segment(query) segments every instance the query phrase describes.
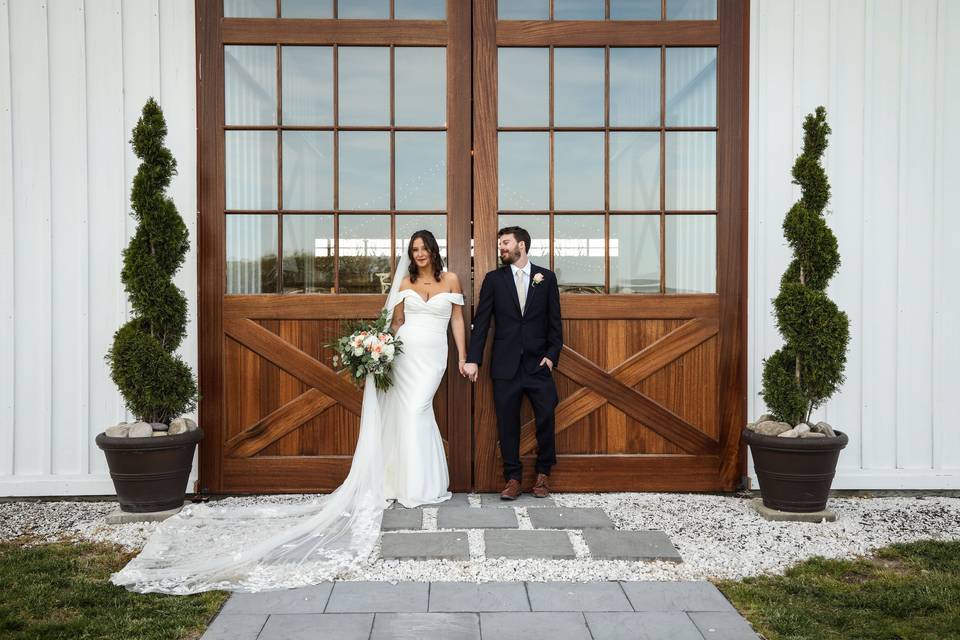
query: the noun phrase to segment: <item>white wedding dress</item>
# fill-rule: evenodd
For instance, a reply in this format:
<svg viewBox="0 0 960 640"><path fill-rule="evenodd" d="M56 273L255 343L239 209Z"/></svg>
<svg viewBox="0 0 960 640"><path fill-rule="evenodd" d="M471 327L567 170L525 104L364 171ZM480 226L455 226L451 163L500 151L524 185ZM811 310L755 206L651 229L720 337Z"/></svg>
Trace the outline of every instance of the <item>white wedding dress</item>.
<svg viewBox="0 0 960 640"><path fill-rule="evenodd" d="M393 363L394 385L386 392L377 392L371 375L366 378L358 440L348 476L336 490L301 503L244 505L190 504L160 524L140 553L121 570L111 575L111 582L132 591L187 594L216 589L251 592L297 587L332 580L367 561L379 537L383 509L394 499L408 507L449 500L447 465L431 402L447 368L447 329L454 304L463 304L463 294L439 293L426 300L413 290L398 291L410 260L401 257L385 307L390 317L396 305L403 302L405 322L396 333L403 343L403 351Z"/></svg>

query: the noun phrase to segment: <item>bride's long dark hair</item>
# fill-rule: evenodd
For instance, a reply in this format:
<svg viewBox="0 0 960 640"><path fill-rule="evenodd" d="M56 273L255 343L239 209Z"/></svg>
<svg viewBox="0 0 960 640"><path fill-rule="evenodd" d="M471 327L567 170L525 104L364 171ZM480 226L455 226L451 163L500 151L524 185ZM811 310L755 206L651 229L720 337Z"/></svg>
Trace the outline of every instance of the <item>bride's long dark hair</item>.
<svg viewBox="0 0 960 640"><path fill-rule="evenodd" d="M413 258L413 245L416 239L419 237L430 254L434 273L434 277L437 282L440 281L444 265L440 253L439 246L433 234L428 230L418 230L412 234L408 244L407 254L410 261L408 270L411 282L416 282L419 275L419 269Z"/></svg>

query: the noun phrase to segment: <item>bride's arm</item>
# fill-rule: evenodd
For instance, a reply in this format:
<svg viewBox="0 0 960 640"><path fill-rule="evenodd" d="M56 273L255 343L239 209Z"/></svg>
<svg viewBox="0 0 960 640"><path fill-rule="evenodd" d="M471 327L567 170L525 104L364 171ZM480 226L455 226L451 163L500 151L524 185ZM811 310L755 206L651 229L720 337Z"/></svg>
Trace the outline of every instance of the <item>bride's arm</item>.
<svg viewBox="0 0 960 640"><path fill-rule="evenodd" d="M391 320L390 331L395 335L400 326L402 326L404 322L404 307L403 300L394 307L394 308Z"/></svg>
<svg viewBox="0 0 960 640"><path fill-rule="evenodd" d="M452 307L451 324L454 339L458 353L458 360L461 365L466 362L467 355L465 335L465 324L463 314L463 306L455 303ZM451 279L451 293L463 293L457 275L452 272L448 272L447 277Z"/></svg>

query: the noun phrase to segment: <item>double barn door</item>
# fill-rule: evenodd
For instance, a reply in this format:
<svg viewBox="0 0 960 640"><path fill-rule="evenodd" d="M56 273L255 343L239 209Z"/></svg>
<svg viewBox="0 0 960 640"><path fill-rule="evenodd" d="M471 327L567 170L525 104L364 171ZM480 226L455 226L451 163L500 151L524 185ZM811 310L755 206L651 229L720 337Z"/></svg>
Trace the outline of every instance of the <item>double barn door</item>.
<svg viewBox="0 0 960 640"><path fill-rule="evenodd" d="M531 260L558 272L566 346L554 375L558 385L556 490L733 490L744 468L738 435L745 408L744 327L747 2L736 0L571 1L453 0L212 0L199 3L200 115L200 420L207 433L201 448L201 492L324 492L337 487L347 473L358 431L361 394L333 365L329 344L352 319L376 317L398 257L412 232L425 227L436 234L448 265L464 282L468 319L484 273L497 267L496 231L517 223L532 233ZM502 479L490 380L483 374L475 386L458 376L453 341L447 375L434 402L454 490L499 490ZM531 412L526 407L521 444L528 474L536 451Z"/></svg>

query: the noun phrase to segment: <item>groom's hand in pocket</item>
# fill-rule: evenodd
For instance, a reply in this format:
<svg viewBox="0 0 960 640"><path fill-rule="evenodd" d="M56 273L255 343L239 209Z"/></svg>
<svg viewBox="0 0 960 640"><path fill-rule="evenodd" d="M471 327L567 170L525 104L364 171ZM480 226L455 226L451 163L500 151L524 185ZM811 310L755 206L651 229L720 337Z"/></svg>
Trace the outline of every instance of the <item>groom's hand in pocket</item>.
<svg viewBox="0 0 960 640"><path fill-rule="evenodd" d="M550 371L552 371L553 363L549 358L545 357L541 360L539 366L547 366Z"/></svg>

